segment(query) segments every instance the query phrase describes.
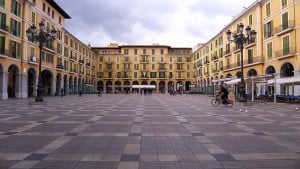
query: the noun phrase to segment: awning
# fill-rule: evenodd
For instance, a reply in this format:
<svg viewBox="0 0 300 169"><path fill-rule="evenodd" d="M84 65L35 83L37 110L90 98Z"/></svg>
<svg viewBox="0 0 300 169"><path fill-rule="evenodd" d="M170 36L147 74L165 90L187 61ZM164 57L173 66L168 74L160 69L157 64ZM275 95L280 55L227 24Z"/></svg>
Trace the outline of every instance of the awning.
<svg viewBox="0 0 300 169"><path fill-rule="evenodd" d="M230 85L231 84L236 84L240 82L242 80L240 78L236 78L238 79L234 79L229 81L223 82Z"/></svg>
<svg viewBox="0 0 300 169"><path fill-rule="evenodd" d="M150 89L148 88L155 89L155 85L132 85L132 88L147 88Z"/></svg>
<svg viewBox="0 0 300 169"><path fill-rule="evenodd" d="M224 82L232 80L238 78L235 76L233 77L226 78L214 79L213 78L212 83L220 82Z"/></svg>
<svg viewBox="0 0 300 169"><path fill-rule="evenodd" d="M292 85L292 84L296 85L300 85L300 77L286 77L284 78L276 78L276 84L288 84ZM272 79L268 80L269 85L271 83L275 83L275 80L273 79Z"/></svg>

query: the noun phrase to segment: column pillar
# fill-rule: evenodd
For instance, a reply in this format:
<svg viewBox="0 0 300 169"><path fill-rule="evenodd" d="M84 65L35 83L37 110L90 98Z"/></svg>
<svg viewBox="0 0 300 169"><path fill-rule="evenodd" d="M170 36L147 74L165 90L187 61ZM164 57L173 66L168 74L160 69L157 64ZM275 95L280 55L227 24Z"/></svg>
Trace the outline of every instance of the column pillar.
<svg viewBox="0 0 300 169"><path fill-rule="evenodd" d="M8 72L0 72L0 100L4 100L8 99L7 87L8 81Z"/></svg>

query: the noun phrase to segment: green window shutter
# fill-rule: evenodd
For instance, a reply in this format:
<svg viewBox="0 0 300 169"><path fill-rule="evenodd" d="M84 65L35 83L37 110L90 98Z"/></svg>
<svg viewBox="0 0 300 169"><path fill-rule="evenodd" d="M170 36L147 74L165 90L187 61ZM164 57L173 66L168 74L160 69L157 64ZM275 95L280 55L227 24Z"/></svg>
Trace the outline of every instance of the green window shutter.
<svg viewBox="0 0 300 169"><path fill-rule="evenodd" d="M271 21L271 23L270 34L272 37L273 33L273 21Z"/></svg>
<svg viewBox="0 0 300 169"><path fill-rule="evenodd" d="M0 4L4 9L5 5L5 0L0 0Z"/></svg>
<svg viewBox="0 0 300 169"><path fill-rule="evenodd" d="M1 36L0 37L0 54L5 54L5 37Z"/></svg>
<svg viewBox="0 0 300 169"><path fill-rule="evenodd" d="M20 37L21 33L21 23L17 22L17 36Z"/></svg>
<svg viewBox="0 0 300 169"><path fill-rule="evenodd" d="M264 38L267 38L267 24L264 24Z"/></svg>
<svg viewBox="0 0 300 169"><path fill-rule="evenodd" d="M17 9L17 15L20 16L21 16L21 3L18 2Z"/></svg>
<svg viewBox="0 0 300 169"><path fill-rule="evenodd" d="M16 54L17 52L16 57L20 59L21 57L21 50L20 43L16 43L16 49L17 47L16 51L17 49Z"/></svg>

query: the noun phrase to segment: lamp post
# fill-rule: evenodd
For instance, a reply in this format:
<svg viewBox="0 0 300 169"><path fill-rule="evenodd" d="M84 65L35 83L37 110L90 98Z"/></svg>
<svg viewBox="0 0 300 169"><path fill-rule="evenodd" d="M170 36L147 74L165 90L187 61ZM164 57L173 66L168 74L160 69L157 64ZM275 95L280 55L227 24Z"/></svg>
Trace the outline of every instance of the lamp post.
<svg viewBox="0 0 300 169"><path fill-rule="evenodd" d="M236 34L235 32L232 37L234 39L231 39L231 34L233 33L229 30L226 32L227 36L228 42L232 42L231 41L235 42L237 48L240 49L241 55L241 81L239 84L239 88L240 96L239 101L242 102L247 102L246 96L244 76L244 68L243 57L243 53L244 45L247 43L251 43L255 41L257 32L255 30L251 30L250 26L248 26L245 28L246 32L246 36L243 32L244 30L244 26L241 22L238 26L238 30Z"/></svg>
<svg viewBox="0 0 300 169"><path fill-rule="evenodd" d="M45 24L43 19L39 24L39 29L40 27L39 33L37 30L35 25L34 24L27 29L26 32L27 36L29 41L35 42L39 42L40 55L39 64L39 74L37 88L37 95L35 101L36 102L42 102L44 101L43 96L44 90L45 90L42 83L41 69L42 59L42 51L44 46L47 41L52 40L56 38L56 32L57 32L53 26L51 30L52 31L45 31Z"/></svg>

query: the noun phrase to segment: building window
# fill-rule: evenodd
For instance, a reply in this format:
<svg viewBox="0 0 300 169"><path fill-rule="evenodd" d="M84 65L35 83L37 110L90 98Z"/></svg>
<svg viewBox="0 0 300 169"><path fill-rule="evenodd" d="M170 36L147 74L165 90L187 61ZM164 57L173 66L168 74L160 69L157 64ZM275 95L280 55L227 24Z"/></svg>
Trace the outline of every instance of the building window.
<svg viewBox="0 0 300 169"><path fill-rule="evenodd" d="M7 29L6 22L6 14L5 13L1 13L0 11L0 29L2 29L8 31Z"/></svg>
<svg viewBox="0 0 300 169"><path fill-rule="evenodd" d="M282 4L281 2L282 6L282 8L285 8L287 5L287 0L281 0Z"/></svg>
<svg viewBox="0 0 300 169"><path fill-rule="evenodd" d="M21 55L21 47L20 43L13 41L11 41L10 44L10 57L15 58L22 58L20 57Z"/></svg>
<svg viewBox="0 0 300 169"><path fill-rule="evenodd" d="M273 34L273 21L271 21L267 23L264 25L264 37L267 38L271 37Z"/></svg>
<svg viewBox="0 0 300 169"><path fill-rule="evenodd" d="M159 72L159 78L165 78L165 72Z"/></svg>
<svg viewBox="0 0 300 169"><path fill-rule="evenodd" d="M20 37L21 23L12 19L11 20L10 30L11 34L12 34L16 36Z"/></svg>
<svg viewBox="0 0 300 169"><path fill-rule="evenodd" d="M11 3L12 1L11 6L11 12L16 15L19 16L20 16L21 12L21 3L16 0L12 0Z"/></svg>
<svg viewBox="0 0 300 169"><path fill-rule="evenodd" d="M290 54L290 47L289 36L285 36L287 37L283 37L283 55L287 55Z"/></svg>
<svg viewBox="0 0 300 169"><path fill-rule="evenodd" d="M103 62L104 59L103 56L99 56L99 62Z"/></svg>
<svg viewBox="0 0 300 169"><path fill-rule="evenodd" d="M137 53L137 49L134 49L134 54L137 55L138 51Z"/></svg>
<svg viewBox="0 0 300 169"><path fill-rule="evenodd" d="M124 53L127 54L128 54L128 49L124 49Z"/></svg>
<svg viewBox="0 0 300 169"><path fill-rule="evenodd" d="M160 52L163 56L164 53L164 49L161 49Z"/></svg>
<svg viewBox="0 0 300 169"><path fill-rule="evenodd" d="M254 62L253 57L253 49L249 49L248 52L248 64L250 64Z"/></svg>
<svg viewBox="0 0 300 169"><path fill-rule="evenodd" d="M152 70L155 70L155 64L152 64ZM144 70L145 70L145 69L144 68Z"/></svg>
<svg viewBox="0 0 300 169"><path fill-rule="evenodd" d="M269 17L271 13L271 10L270 3L267 3L266 6L266 16Z"/></svg>
<svg viewBox="0 0 300 169"><path fill-rule="evenodd" d="M46 12L46 5L47 4L43 3L43 11Z"/></svg>
<svg viewBox="0 0 300 169"><path fill-rule="evenodd" d="M54 11L52 11L52 19L54 19Z"/></svg>
<svg viewBox="0 0 300 169"><path fill-rule="evenodd" d="M120 64L117 64L117 70L121 69L120 68Z"/></svg>
<svg viewBox="0 0 300 169"><path fill-rule="evenodd" d="M237 54L236 58L237 62L237 66L240 66L241 65L241 61L240 54Z"/></svg>
<svg viewBox="0 0 300 169"><path fill-rule="evenodd" d="M155 57L153 55L152 60L152 62L155 62Z"/></svg>
<svg viewBox="0 0 300 169"><path fill-rule="evenodd" d="M173 78L173 73L171 72L169 72L169 79Z"/></svg>
<svg viewBox="0 0 300 169"><path fill-rule="evenodd" d="M143 53L145 56L146 52L146 49L143 49Z"/></svg>
<svg viewBox="0 0 300 169"><path fill-rule="evenodd" d="M59 15L59 24L61 24L61 17Z"/></svg>
<svg viewBox="0 0 300 169"><path fill-rule="evenodd" d="M253 22L252 19L252 15L249 15L248 21L249 25L250 26L251 26Z"/></svg>
<svg viewBox="0 0 300 169"><path fill-rule="evenodd" d="M59 43L57 43L57 50L58 54L62 54L62 45Z"/></svg>
<svg viewBox="0 0 300 169"><path fill-rule="evenodd" d="M155 49L152 49L152 55L155 55Z"/></svg>
<svg viewBox="0 0 300 169"><path fill-rule="evenodd" d="M137 79L138 77L138 72L134 72L134 78Z"/></svg>
<svg viewBox="0 0 300 169"><path fill-rule="evenodd" d="M165 57L161 56L160 61L163 62L164 62L164 58Z"/></svg>
<svg viewBox="0 0 300 169"><path fill-rule="evenodd" d="M134 64L134 69L137 70L139 69L139 64Z"/></svg>
<svg viewBox="0 0 300 169"><path fill-rule="evenodd" d="M5 53L5 37L1 36L0 37L0 54L4 55Z"/></svg>
<svg viewBox="0 0 300 169"><path fill-rule="evenodd" d="M156 78L156 72L150 72L150 78Z"/></svg>
<svg viewBox="0 0 300 169"><path fill-rule="evenodd" d="M0 0L0 6L4 8L5 8L5 0Z"/></svg>
<svg viewBox="0 0 300 169"><path fill-rule="evenodd" d="M289 28L288 14L288 12L287 12L283 14L282 15L282 30L287 30L285 29Z"/></svg>
<svg viewBox="0 0 300 169"><path fill-rule="evenodd" d="M273 58L273 54L272 43L271 42L267 44L267 57L268 59L272 59Z"/></svg>
<svg viewBox="0 0 300 169"><path fill-rule="evenodd" d="M35 12L32 11L31 18L32 23L36 25L36 16Z"/></svg>
<svg viewBox="0 0 300 169"><path fill-rule="evenodd" d="M170 70L172 70L172 64L169 65Z"/></svg>
<svg viewBox="0 0 300 169"><path fill-rule="evenodd" d="M172 62L172 56L170 56L170 62Z"/></svg>

